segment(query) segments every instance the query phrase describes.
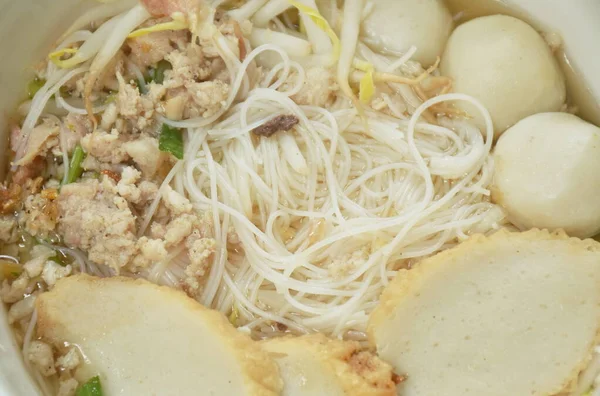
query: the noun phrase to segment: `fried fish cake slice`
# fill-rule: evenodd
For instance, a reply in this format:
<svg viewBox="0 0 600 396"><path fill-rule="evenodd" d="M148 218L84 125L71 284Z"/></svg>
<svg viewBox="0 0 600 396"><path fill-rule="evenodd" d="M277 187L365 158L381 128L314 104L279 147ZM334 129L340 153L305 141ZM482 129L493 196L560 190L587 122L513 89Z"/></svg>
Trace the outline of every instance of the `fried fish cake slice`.
<svg viewBox="0 0 600 396"><path fill-rule="evenodd" d="M38 320L37 331L39 336L56 346L65 343L76 344L85 356L86 363L77 369L76 378L82 381L99 374L106 394L143 395L277 395L283 387L276 363L254 341L234 329L224 316L217 312L204 307L181 292L144 281L118 277L100 279L85 275L78 275L62 279L50 292L42 294L37 300Z"/></svg>
<svg viewBox="0 0 600 396"><path fill-rule="evenodd" d="M380 360L376 355L371 352L363 350L357 342L329 339L320 333L306 336L276 338L262 342L263 348L270 353L277 360L284 383L284 390L282 396L388 396L395 395L394 375L390 365Z"/></svg>
<svg viewBox="0 0 600 396"><path fill-rule="evenodd" d="M579 375L589 363L594 346L598 344L600 324L600 244L594 241L569 238L566 234L534 230L523 233L500 232L490 237L476 236L456 247L423 261L414 269L400 272L385 290L380 304L371 316L368 328L369 338L376 346L380 357L393 365L397 373L407 375L407 380L399 385L399 393L406 396L421 395L503 395L545 395L570 394L576 385Z"/></svg>

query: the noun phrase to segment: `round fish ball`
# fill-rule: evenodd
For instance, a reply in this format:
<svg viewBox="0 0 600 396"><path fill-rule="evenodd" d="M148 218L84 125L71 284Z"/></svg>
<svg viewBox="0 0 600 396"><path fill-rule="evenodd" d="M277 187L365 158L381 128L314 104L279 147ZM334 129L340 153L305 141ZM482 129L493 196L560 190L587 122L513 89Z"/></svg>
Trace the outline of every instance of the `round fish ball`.
<svg viewBox="0 0 600 396"><path fill-rule="evenodd" d="M508 213L509 220L522 229L534 228L547 229L564 229L569 235L583 238L595 235L600 229L600 128L588 123L573 115L565 113L541 113L526 118L507 130L498 141L494 152L495 166L492 199L504 207Z"/></svg>
<svg viewBox="0 0 600 396"><path fill-rule="evenodd" d="M452 16L442 0L378 0L373 3L373 10L363 22L362 30L364 35L375 50L396 53L404 53L414 45L417 49L413 59L418 61L424 66L428 66L434 63L437 57L441 55L453 25Z"/></svg>
<svg viewBox="0 0 600 396"><path fill-rule="evenodd" d="M453 79L454 91L474 96L489 110L493 121L496 137L523 118L541 112L559 111L564 103L566 95L565 78L549 47L540 34L525 22L513 17L501 15L494 15L474 19L458 27L451 35L443 55L440 68L442 74ZM473 117L480 128L484 128L483 116L471 105L457 102L459 108Z"/></svg>

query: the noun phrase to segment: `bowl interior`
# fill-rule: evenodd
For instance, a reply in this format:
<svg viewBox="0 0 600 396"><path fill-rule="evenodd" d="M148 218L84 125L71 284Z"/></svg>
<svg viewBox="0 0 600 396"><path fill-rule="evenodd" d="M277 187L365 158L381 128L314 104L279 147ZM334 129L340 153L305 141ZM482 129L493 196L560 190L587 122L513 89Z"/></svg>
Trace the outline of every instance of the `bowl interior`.
<svg viewBox="0 0 600 396"><path fill-rule="evenodd" d="M0 82L2 89L0 96L0 154L0 178L3 177L3 156L6 151L6 126L15 106L24 99L26 82L33 76L32 66L39 62L60 35L86 7L97 5L95 0L54 0L50 2L46 0L0 0L0 53L4 59L0 73ZM514 0L501 2L520 8L543 27L559 34L564 42L568 59L571 64L582 76L591 95L596 98L595 102L588 102L590 108L585 111L591 114L588 118L600 123L600 112L597 104L600 100L600 55L596 43L600 42L600 0ZM38 394L37 388L29 378L22 359L6 320L6 309L0 302L0 395L28 396Z"/></svg>

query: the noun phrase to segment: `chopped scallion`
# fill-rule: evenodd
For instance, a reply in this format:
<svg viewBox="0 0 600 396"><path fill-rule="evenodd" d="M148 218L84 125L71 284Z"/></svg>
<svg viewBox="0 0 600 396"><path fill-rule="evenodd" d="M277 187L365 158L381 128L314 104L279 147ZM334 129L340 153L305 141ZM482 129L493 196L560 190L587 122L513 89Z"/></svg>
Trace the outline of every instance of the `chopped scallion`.
<svg viewBox="0 0 600 396"><path fill-rule="evenodd" d="M162 84L164 81L165 72L172 69L172 65L167 61L165 60L161 60L154 69L151 70L151 73L152 81L158 84Z"/></svg>
<svg viewBox="0 0 600 396"><path fill-rule="evenodd" d="M106 97L104 100L104 104L106 104L106 105L111 103L116 102L118 95L118 91L111 91Z"/></svg>
<svg viewBox="0 0 600 396"><path fill-rule="evenodd" d="M76 396L102 396L103 394L99 376L95 376L79 387L76 392Z"/></svg>
<svg viewBox="0 0 600 396"><path fill-rule="evenodd" d="M64 267L67 265L67 261L68 259L66 255L60 251L56 251L56 254L48 259Z"/></svg>
<svg viewBox="0 0 600 396"><path fill-rule="evenodd" d="M233 326L238 327L240 316L239 311L236 304L234 304L232 308L231 314L230 314L228 319Z"/></svg>
<svg viewBox="0 0 600 396"><path fill-rule="evenodd" d="M20 265L12 261L0 259L0 281L3 281L5 279L13 279L19 277L23 269Z"/></svg>
<svg viewBox="0 0 600 396"><path fill-rule="evenodd" d="M66 184L74 183L80 177L83 172L82 163L86 156L86 154L80 145L77 145L73 153L70 161L70 165L68 175L66 180Z"/></svg>
<svg viewBox="0 0 600 396"><path fill-rule="evenodd" d="M161 151L170 153L180 160L183 159L184 155L183 139L181 129L173 128L165 124L163 124L161 132L159 138L159 148Z"/></svg>
<svg viewBox="0 0 600 396"><path fill-rule="evenodd" d="M27 89L27 93L29 98L32 99L39 90L45 85L46 81L46 80L36 77L28 83Z"/></svg>
<svg viewBox="0 0 600 396"><path fill-rule="evenodd" d="M133 82L133 86L134 84L138 89L141 94L145 94L147 93L147 89L146 85L149 80L149 77L147 76L142 80L138 79Z"/></svg>

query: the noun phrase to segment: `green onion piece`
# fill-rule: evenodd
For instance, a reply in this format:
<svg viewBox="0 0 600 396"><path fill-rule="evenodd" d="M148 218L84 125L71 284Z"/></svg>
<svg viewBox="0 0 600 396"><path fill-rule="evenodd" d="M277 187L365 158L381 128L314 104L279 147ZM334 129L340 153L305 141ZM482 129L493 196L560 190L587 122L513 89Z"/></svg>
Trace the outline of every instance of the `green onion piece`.
<svg viewBox="0 0 600 396"><path fill-rule="evenodd" d="M17 278L22 274L23 268L18 264L12 261L8 260L0 259L0 280L11 279Z"/></svg>
<svg viewBox="0 0 600 396"><path fill-rule="evenodd" d="M133 86L137 88L141 95L142 94L146 94L147 92L147 88L146 86L148 82L149 84L150 78L149 76L143 76L142 75L143 79L139 79L131 80L131 82L130 82Z"/></svg>
<svg viewBox="0 0 600 396"><path fill-rule="evenodd" d="M161 132L159 138L159 148L161 151L170 153L180 160L183 159L184 154L183 141L182 133L180 129L173 128L165 124L163 124Z"/></svg>
<svg viewBox="0 0 600 396"><path fill-rule="evenodd" d="M162 59L152 71L152 79L155 83L160 84L164 83L165 72L172 69L172 65L167 61Z"/></svg>
<svg viewBox="0 0 600 396"><path fill-rule="evenodd" d="M56 251L54 256L53 256L48 259L64 267L67 265L68 259L66 255L60 251Z"/></svg>
<svg viewBox="0 0 600 396"><path fill-rule="evenodd" d="M99 376L95 376L79 387L76 392L76 396L102 396L103 394Z"/></svg>
<svg viewBox="0 0 600 396"><path fill-rule="evenodd" d="M74 182L80 177L83 172L83 169L81 165L86 156L86 154L80 145L77 145L75 149L71 158L69 172L67 177L66 184L69 184Z"/></svg>
<svg viewBox="0 0 600 396"><path fill-rule="evenodd" d="M148 78L149 77L144 77L144 80L137 80L132 83L138 88L138 89L141 94L145 94L147 93L147 89L146 85Z"/></svg>
<svg viewBox="0 0 600 396"><path fill-rule="evenodd" d="M106 97L104 100L104 104L106 104L106 105L111 103L116 102L118 95L118 91L111 91Z"/></svg>
<svg viewBox="0 0 600 396"><path fill-rule="evenodd" d="M28 83L27 88L27 93L29 98L32 99L39 90L45 85L46 81L46 80L36 77Z"/></svg>
<svg viewBox="0 0 600 396"><path fill-rule="evenodd" d="M232 308L231 314L230 314L228 320L229 318L230 323L235 327L238 327L238 323L240 318L240 316L238 308L236 304L234 304Z"/></svg>

